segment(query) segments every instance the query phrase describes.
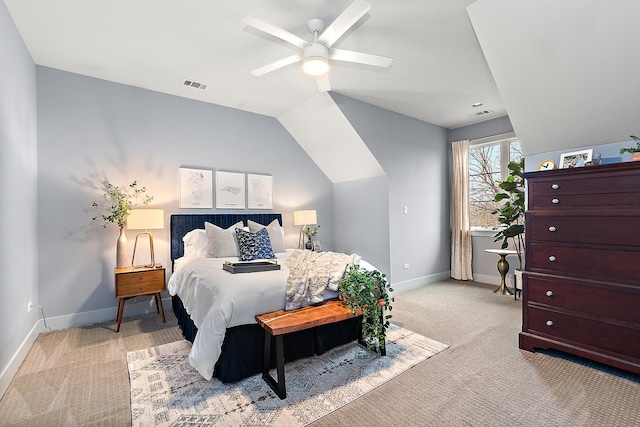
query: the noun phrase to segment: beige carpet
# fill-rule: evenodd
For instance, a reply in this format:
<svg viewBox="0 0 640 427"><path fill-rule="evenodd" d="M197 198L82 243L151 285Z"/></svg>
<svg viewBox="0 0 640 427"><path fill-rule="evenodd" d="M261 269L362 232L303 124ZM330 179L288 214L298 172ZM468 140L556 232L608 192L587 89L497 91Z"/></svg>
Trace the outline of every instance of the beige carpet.
<svg viewBox="0 0 640 427"><path fill-rule="evenodd" d="M313 423L311 427L410 426L599 426L640 426L640 376L581 359L554 352L529 352L518 349L518 333L521 328L521 301L492 293L496 286L447 280L395 295L393 323L451 346L446 351L398 376L353 402ZM128 426L131 420L129 381L125 353L180 340L181 336L174 317L167 311L167 324L162 324L157 314L124 319L120 334L115 334L115 322L83 328L74 328L40 335L0 402L0 426Z"/></svg>
<svg viewBox="0 0 640 427"><path fill-rule="evenodd" d="M258 374L233 384L224 384L217 380L207 381L189 365L188 358L191 345L185 340L127 354L131 382L132 426L152 426L213 425L223 427L248 426L304 426L346 405L418 364L446 349L448 346L391 324L387 332L387 355L381 357L355 342L331 350L319 356L302 359L286 364L285 371L287 398L281 401Z"/></svg>

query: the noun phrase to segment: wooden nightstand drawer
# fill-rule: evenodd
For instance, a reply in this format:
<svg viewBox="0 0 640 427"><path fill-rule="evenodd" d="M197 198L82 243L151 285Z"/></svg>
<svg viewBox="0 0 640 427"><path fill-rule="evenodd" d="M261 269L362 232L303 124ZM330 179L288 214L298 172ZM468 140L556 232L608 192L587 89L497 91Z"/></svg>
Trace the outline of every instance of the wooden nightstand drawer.
<svg viewBox="0 0 640 427"><path fill-rule="evenodd" d="M117 298L147 294L152 294L164 290L165 286L165 269L154 269L152 270L129 271L116 274L116 283L115 290Z"/></svg>

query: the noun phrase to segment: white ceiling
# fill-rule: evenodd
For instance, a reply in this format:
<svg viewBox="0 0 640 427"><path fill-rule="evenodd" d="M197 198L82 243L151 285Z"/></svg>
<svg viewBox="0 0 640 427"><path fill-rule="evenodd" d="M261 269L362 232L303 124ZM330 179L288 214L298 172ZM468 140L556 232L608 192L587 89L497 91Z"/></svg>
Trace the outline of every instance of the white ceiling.
<svg viewBox="0 0 640 427"><path fill-rule="evenodd" d="M318 90L314 80L304 76L297 64L259 78L251 76L249 71L273 61L296 53L292 46L244 25L242 19L251 13L310 41L306 23L311 18L318 17L330 22L349 5L350 0L252 0L230 1L192 0L182 1L156 0L4 0L36 64L148 89L270 116L278 117L317 95ZM474 0L369 0L372 9L334 47L394 57L393 65L387 69L344 63L332 63L330 78L333 91L393 111L448 128L453 128L505 115L506 111L471 25L466 8ZM472 119L467 116L479 111L470 104L480 101L494 113ZM183 78L208 84L206 91L182 86Z"/></svg>

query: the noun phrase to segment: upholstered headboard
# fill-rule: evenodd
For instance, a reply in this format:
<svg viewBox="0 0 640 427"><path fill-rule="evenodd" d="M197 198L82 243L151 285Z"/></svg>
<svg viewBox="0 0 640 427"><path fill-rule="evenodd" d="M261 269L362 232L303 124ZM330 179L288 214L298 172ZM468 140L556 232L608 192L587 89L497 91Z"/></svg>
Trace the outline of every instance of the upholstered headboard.
<svg viewBox="0 0 640 427"><path fill-rule="evenodd" d="M184 256L184 244L182 239L186 233L196 228L204 229L205 221L226 229L240 221L247 225L247 219L261 224L268 225L275 219L282 225L282 214L246 214L175 214L171 215L170 222L171 248L171 258L172 262L176 259Z"/></svg>

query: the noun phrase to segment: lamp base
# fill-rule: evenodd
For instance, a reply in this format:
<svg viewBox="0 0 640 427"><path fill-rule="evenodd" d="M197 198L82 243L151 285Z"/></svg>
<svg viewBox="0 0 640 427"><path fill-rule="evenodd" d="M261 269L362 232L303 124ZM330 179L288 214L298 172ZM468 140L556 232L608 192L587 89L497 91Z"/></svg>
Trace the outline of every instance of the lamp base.
<svg viewBox="0 0 640 427"><path fill-rule="evenodd" d="M145 232L138 233L135 240L133 254L131 263L133 268L154 268L156 264L155 263L154 251L153 240L151 233L145 231ZM150 263L142 265L135 265L135 258L138 240L141 235L148 235L149 239L150 251Z"/></svg>

